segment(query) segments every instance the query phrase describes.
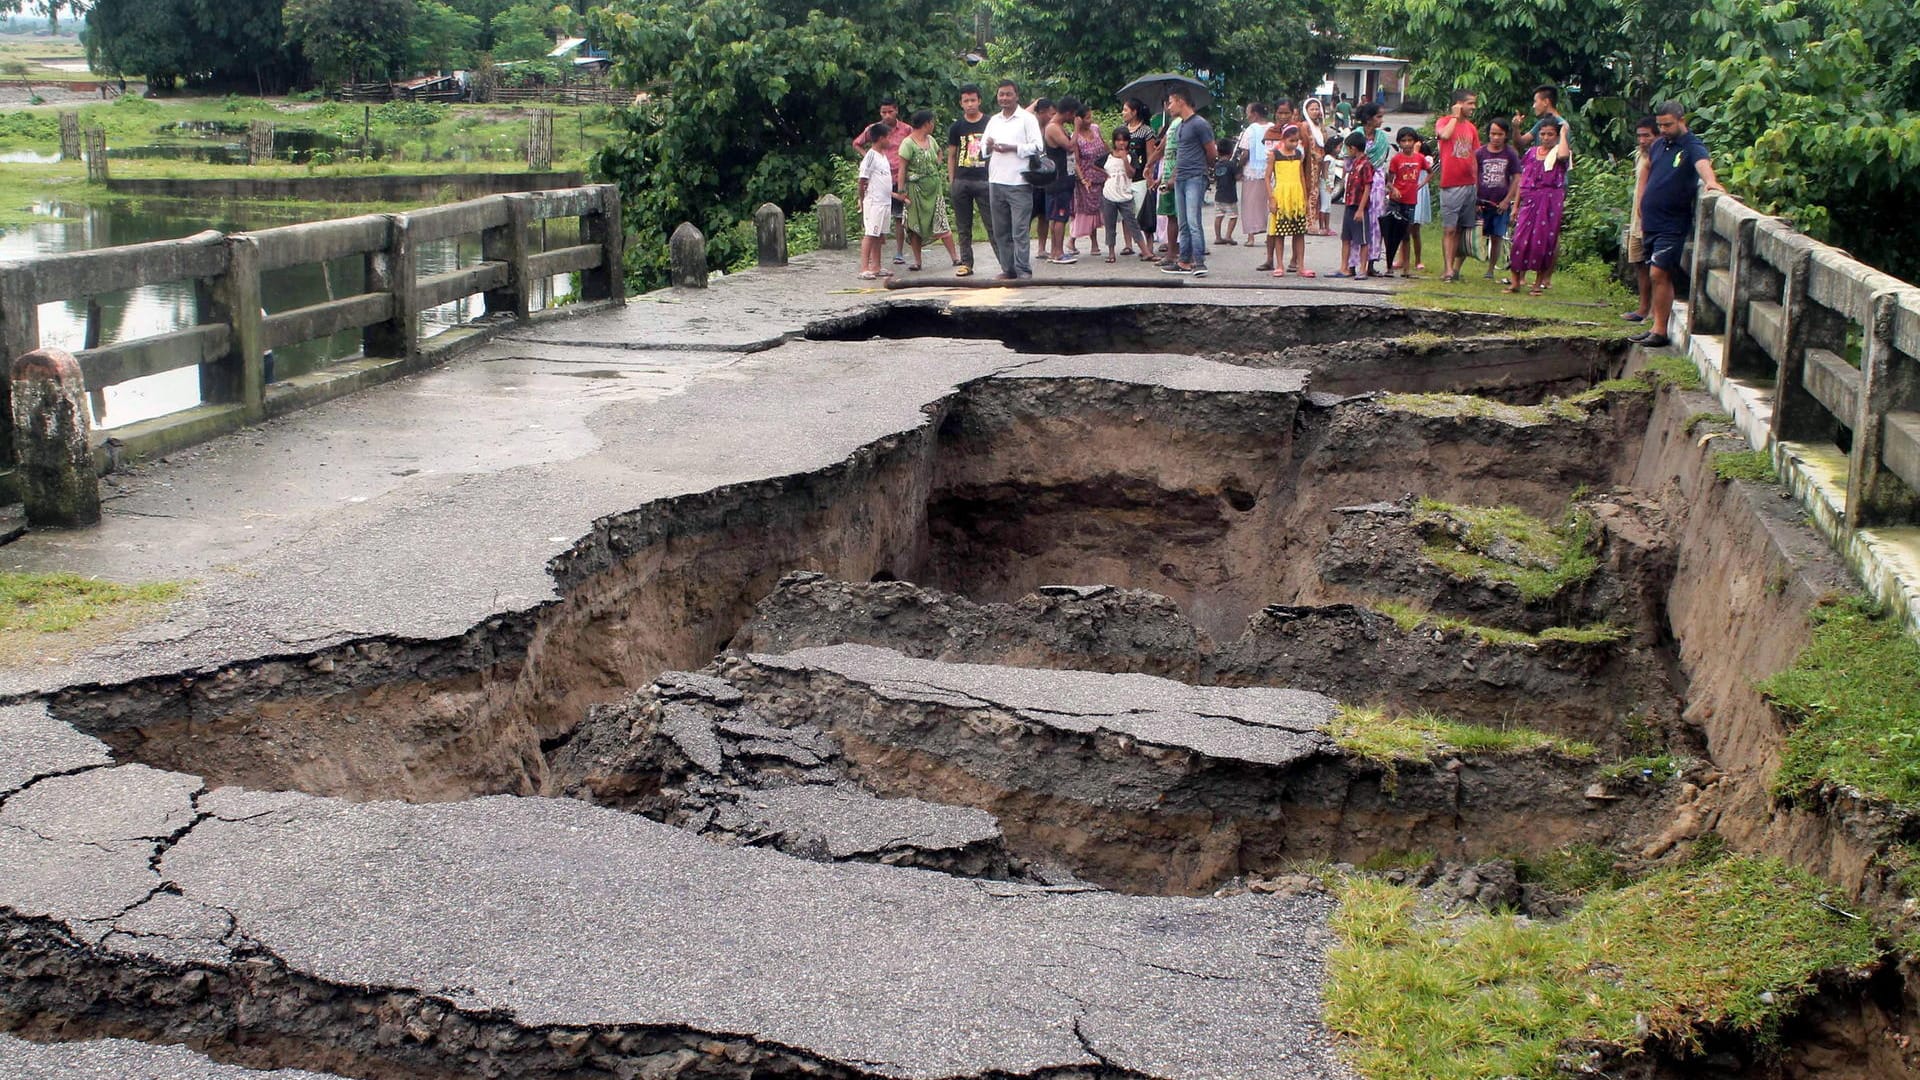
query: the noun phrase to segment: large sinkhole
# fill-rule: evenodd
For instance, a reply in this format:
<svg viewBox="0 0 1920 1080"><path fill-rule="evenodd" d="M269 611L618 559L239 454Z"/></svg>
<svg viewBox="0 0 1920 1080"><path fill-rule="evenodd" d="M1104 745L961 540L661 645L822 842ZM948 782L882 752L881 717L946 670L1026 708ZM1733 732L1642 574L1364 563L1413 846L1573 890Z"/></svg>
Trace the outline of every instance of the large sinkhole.
<svg viewBox="0 0 1920 1080"><path fill-rule="evenodd" d="M1119 359L1095 376L1023 369L972 383L928 408L924 424L871 444L833 468L665 500L608 520L552 566L563 598L443 641L369 640L317 653L55 695L53 711L131 759L254 788L288 788L360 799L448 800L489 793L575 793L732 837L768 836L714 810L715 797L667 798L721 781L647 749L610 774L582 761L579 733L593 706L663 700L655 676L719 665L767 673L750 655L845 644L881 648L902 659L1163 676L1182 684L1317 694L1302 753L1215 754L1234 739L1197 746L1069 723L1002 751L937 743L967 716L892 721L851 682L820 697L762 689L780 726L809 730L786 759L726 783L768 789L801 781L994 814L996 841L959 843L960 856L888 855L988 875L1065 875L1131 891L1192 892L1296 858L1361 858L1389 848L1481 852L1621 837L1662 811L1658 785L1595 783L1594 768L1676 734L1679 692L1660 599L1671 553L1647 541L1649 506L1629 492L1652 395L1620 384L1534 405L1448 395L1316 393L1313 374L1279 366L1234 376L1228 388L1149 376ZM1494 761L1443 751L1419 763L1369 759L1327 741L1338 708L1446 716L1494 729L1525 725L1550 740ZM1119 761L1112 784L1144 795L1130 803L1051 780ZM703 720L735 744L771 721L749 713ZM664 714L641 703L621 738L657 740ZM789 572L820 573L833 587L780 585ZM860 818L859 808L820 804L807 812ZM838 851L816 835L802 852ZM1520 398L1550 396L1513 380Z"/></svg>

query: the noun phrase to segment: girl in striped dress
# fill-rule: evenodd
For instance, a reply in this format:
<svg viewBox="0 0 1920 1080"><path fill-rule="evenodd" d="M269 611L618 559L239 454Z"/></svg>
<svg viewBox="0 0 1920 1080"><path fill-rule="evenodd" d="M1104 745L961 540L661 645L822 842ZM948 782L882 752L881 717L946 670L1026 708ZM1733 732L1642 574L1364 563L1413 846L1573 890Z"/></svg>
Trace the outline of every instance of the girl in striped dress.
<svg viewBox="0 0 1920 1080"><path fill-rule="evenodd" d="M1274 266L1272 275L1279 278L1291 271L1307 278L1316 277L1315 272L1304 267L1305 244L1309 215L1306 155L1301 146L1299 126L1290 124L1284 128L1269 168L1270 206L1268 262ZM1283 246L1289 237L1292 249L1291 266L1286 262Z"/></svg>

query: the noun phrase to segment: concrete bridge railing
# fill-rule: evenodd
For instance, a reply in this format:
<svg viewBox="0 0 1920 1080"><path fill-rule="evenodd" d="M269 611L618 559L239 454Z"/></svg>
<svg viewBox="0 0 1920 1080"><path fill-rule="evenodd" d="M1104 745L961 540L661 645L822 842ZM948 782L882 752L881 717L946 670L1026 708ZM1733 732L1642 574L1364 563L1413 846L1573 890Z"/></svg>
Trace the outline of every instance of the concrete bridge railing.
<svg viewBox="0 0 1920 1080"><path fill-rule="evenodd" d="M1688 331L1696 337L1719 338L1721 376L1773 381L1770 444L1806 444L1817 455L1845 456L1845 475L1831 477L1834 489L1844 488L1844 528L1920 524L1920 289L1869 267L1841 251L1797 233L1787 222L1760 214L1728 195L1704 194L1696 220Z"/></svg>
<svg viewBox="0 0 1920 1080"><path fill-rule="evenodd" d="M535 281L580 271L582 300L593 307L624 302L619 195L616 186L601 185L490 196L409 213L372 215L226 235L211 231L180 239L59 255L0 265L0 342L6 364L41 347L37 306L172 282L192 282L196 301L195 324L182 330L88 348L75 354L88 392L160 372L198 367L202 404L113 431L112 451L134 455L162 453L417 370L484 332L473 324L442 333L423 345L420 312L480 293L488 315L531 319ZM267 273L357 256L365 260L364 292L270 315L262 310L261 277ZM359 329L363 353L308 375L268 383L266 357L271 350ZM422 243L472 235L480 238L479 262L422 278L415 270L415 252ZM532 233L536 222L578 217L580 244L538 251ZM0 467L14 463L17 451L8 382L0 380ZM95 459L101 472L111 468L113 453L96 446Z"/></svg>

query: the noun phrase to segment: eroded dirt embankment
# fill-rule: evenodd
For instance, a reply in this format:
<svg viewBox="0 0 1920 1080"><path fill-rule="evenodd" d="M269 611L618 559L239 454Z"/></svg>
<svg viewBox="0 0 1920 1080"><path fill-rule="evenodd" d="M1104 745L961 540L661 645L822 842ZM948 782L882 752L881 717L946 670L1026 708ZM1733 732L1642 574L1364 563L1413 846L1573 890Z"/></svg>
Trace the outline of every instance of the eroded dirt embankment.
<svg viewBox="0 0 1920 1080"><path fill-rule="evenodd" d="M805 568L860 582L877 577L928 581L985 598L1013 597L1057 580L1105 582L1167 593L1205 630L1232 633L1265 604L1312 598L1312 557L1331 506L1425 490L1447 498L1557 508L1578 483L1606 483L1631 460L1640 418L1630 400L1569 420L1516 425L1493 417L1421 415L1361 400L1316 407L1301 392L1197 391L1094 378L995 378L972 383L930 408L924 425L878 441L828 469L669 499L609 519L553 566L563 599L443 642L367 641L325 651L107 687L76 687L51 699L55 714L106 740L127 759L193 771L212 781L361 798L446 799L491 792L535 792L544 785L541 744L570 732L591 704L615 700L667 669L696 667L720 649L784 572Z"/></svg>

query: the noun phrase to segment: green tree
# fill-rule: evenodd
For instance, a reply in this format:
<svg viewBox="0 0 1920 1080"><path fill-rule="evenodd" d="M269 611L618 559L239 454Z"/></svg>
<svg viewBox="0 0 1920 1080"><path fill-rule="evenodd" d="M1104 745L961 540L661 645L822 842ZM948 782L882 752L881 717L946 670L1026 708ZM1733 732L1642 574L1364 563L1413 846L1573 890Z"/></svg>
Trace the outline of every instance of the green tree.
<svg viewBox="0 0 1920 1080"><path fill-rule="evenodd" d="M493 16L490 26L492 42L491 51L495 61L535 59L546 56L554 47L552 33L554 19L552 9L537 3L519 3L503 9Z"/></svg>
<svg viewBox="0 0 1920 1080"><path fill-rule="evenodd" d="M837 0L825 11L812 0L620 0L592 15L593 29L615 59L617 77L650 93L653 99L624 112L625 130L598 155L597 169L621 186L630 230L638 233L630 267L644 287L664 282L669 232L682 221L692 221L708 236L714 265L727 265L742 241L737 226L760 202L773 201L791 212L808 206L834 183L835 163L847 160L850 140L885 94L897 95L904 108L947 105L964 69L959 58L967 43L956 22L928 0Z"/></svg>
<svg viewBox="0 0 1920 1080"><path fill-rule="evenodd" d="M97 0L87 15L83 39L90 65L98 72L117 78L144 77L152 88L164 91L193 66L192 23L179 0Z"/></svg>
<svg viewBox="0 0 1920 1080"><path fill-rule="evenodd" d="M415 0L287 0L283 12L288 43L298 46L321 78L331 84L371 81L388 78L404 65L408 53L411 18L415 9Z"/></svg>
<svg viewBox="0 0 1920 1080"><path fill-rule="evenodd" d="M412 19L409 46L409 66L415 71L443 71L468 68L479 45L482 27L479 19L436 0L417 0L417 8Z"/></svg>

